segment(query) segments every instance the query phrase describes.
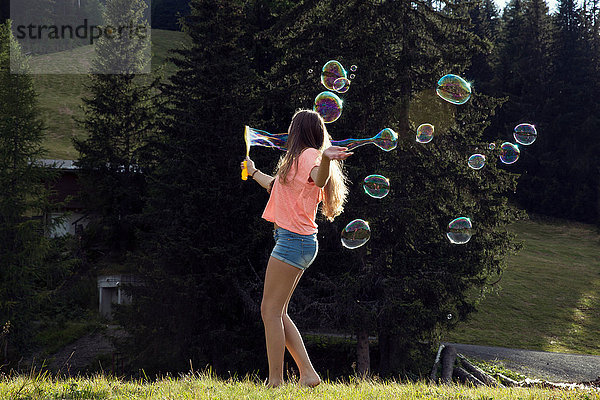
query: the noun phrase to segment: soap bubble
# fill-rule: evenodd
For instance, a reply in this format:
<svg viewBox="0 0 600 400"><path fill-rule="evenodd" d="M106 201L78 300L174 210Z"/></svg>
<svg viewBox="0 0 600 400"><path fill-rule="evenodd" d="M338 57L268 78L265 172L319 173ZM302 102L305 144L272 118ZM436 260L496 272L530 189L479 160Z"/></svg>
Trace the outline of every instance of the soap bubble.
<svg viewBox="0 0 600 400"><path fill-rule="evenodd" d="M341 140L332 140L331 144L336 146L347 147L350 151L358 147L368 144L374 144L381 149L385 151L391 151L397 147L398 136L392 129L388 128L383 128L378 134L371 138L362 139L358 139L352 138Z"/></svg>
<svg viewBox="0 0 600 400"><path fill-rule="evenodd" d="M244 134L247 147L248 151L250 146L258 146L275 148L286 152L287 148L288 133L274 134L265 131L252 128L245 126L245 130Z"/></svg>
<svg viewBox="0 0 600 400"><path fill-rule="evenodd" d="M397 134L392 129L388 128L384 128L372 139L372 143L381 149L385 151L390 151L396 148L397 144L398 138Z"/></svg>
<svg viewBox="0 0 600 400"><path fill-rule="evenodd" d="M390 151L396 148L398 140L397 134L391 128L385 128L372 138L358 139L351 138L342 140L331 140L331 144L337 146L346 147L351 150L364 145L373 144L385 151ZM272 134L268 132L252 128L245 126L245 140L248 147L253 146L259 146L275 148L285 151L287 150L288 133Z"/></svg>
<svg viewBox="0 0 600 400"><path fill-rule="evenodd" d="M513 135L517 143L524 145L530 145L536 140L537 136L537 132L535 126L531 124L524 123L516 126L514 129Z"/></svg>
<svg viewBox="0 0 600 400"><path fill-rule="evenodd" d="M312 68L311 70L310 68L308 71L309 74L312 74L313 72Z"/></svg>
<svg viewBox="0 0 600 400"><path fill-rule="evenodd" d="M426 123L427 124L422 124L417 128L416 141L420 143L429 143L433 138L434 130L434 126L430 124Z"/></svg>
<svg viewBox="0 0 600 400"><path fill-rule="evenodd" d="M342 77L337 79L334 82L334 90L338 92L339 93L344 93L348 91L350 85L350 81L346 78Z"/></svg>
<svg viewBox="0 0 600 400"><path fill-rule="evenodd" d="M321 79L322 84L329 90L335 90L334 86L334 82L339 78L347 78L347 73L339 61L331 60L326 63L322 68Z"/></svg>
<svg viewBox="0 0 600 400"><path fill-rule="evenodd" d="M472 224L469 218L465 217L460 217L451 221L448 226L447 238L449 239L452 244L464 244L468 242L471 238L472 234Z"/></svg>
<svg viewBox="0 0 600 400"><path fill-rule="evenodd" d="M352 80L355 79L355 74L350 74L349 78Z"/></svg>
<svg viewBox="0 0 600 400"><path fill-rule="evenodd" d="M384 197L389 193L390 187L389 181L385 176L373 174L366 177L363 182L363 186L365 193L374 198L380 199Z"/></svg>
<svg viewBox="0 0 600 400"><path fill-rule="evenodd" d="M348 224L343 230L341 234L341 241L343 246L349 249L354 249L359 247L365 244L370 238L371 233L370 228L367 222L361 219L355 219Z"/></svg>
<svg viewBox="0 0 600 400"><path fill-rule="evenodd" d="M515 163L518 159L520 155L520 151L517 145L515 145L509 142L506 142L501 145L501 150L499 156L502 163L507 164L511 164Z"/></svg>
<svg viewBox="0 0 600 400"><path fill-rule="evenodd" d="M354 72L357 71L358 67L356 65L352 65L350 68L350 70Z"/></svg>
<svg viewBox="0 0 600 400"><path fill-rule="evenodd" d="M471 87L469 83L459 76L451 74L447 74L438 81L436 92L441 98L451 103L459 105L467 102L471 95Z"/></svg>
<svg viewBox="0 0 600 400"><path fill-rule="evenodd" d="M447 319L449 320L453 318L453 316L450 312L448 315L447 313Z"/></svg>
<svg viewBox="0 0 600 400"><path fill-rule="evenodd" d="M485 163L485 155L479 154L475 154L471 156L470 156L468 160L468 164L470 168L477 170L478 170L484 167Z"/></svg>
<svg viewBox="0 0 600 400"><path fill-rule="evenodd" d="M320 114L323 119L325 123L331 123L337 120L340 116L342 112L342 100L333 92L326 91L319 94L315 99L313 110Z"/></svg>
<svg viewBox="0 0 600 400"><path fill-rule="evenodd" d="M490 150L494 150L496 148L496 144L494 142L490 142L492 143L489 143L488 148Z"/></svg>

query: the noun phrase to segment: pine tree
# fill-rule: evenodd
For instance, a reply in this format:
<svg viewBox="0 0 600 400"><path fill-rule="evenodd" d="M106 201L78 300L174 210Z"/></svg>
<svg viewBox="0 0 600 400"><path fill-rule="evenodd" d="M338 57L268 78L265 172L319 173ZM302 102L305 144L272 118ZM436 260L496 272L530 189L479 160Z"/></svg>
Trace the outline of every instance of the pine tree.
<svg viewBox="0 0 600 400"><path fill-rule="evenodd" d="M106 3L104 18L106 26L114 27L116 35L112 38L103 36L97 44L93 68L99 73L90 75L89 91L92 95L83 99L85 116L80 122L89 135L88 139L75 139L74 144L80 155L77 163L81 170L82 197L90 219L90 229L97 228L100 233L100 241L119 256L136 248L133 216L141 213L146 185L142 162L144 149L152 134L158 117L155 109L157 92L158 77L141 75L146 69L149 62L148 52L149 40L134 35L118 38L117 27L129 27L132 22L134 26L145 24L144 13L146 6L145 1L111 0ZM131 34L125 29L125 35Z"/></svg>
<svg viewBox="0 0 600 400"><path fill-rule="evenodd" d="M471 10L470 15L473 26L472 31L482 42L481 51L472 56L472 61L467 73L474 81L478 91L487 94L493 94L491 85L494 77L494 68L497 64L498 53L497 48L498 35L500 31L500 21L499 12L493 0L482 0Z"/></svg>
<svg viewBox="0 0 600 400"><path fill-rule="evenodd" d="M44 133L31 76L27 74L27 61L11 33L10 20L0 26L0 327L7 328L2 335L2 355L4 359L17 356L17 351L24 351L30 338L32 313L35 301L34 282L40 271L49 247L49 241L45 238L43 220L30 217L43 214L48 208L48 191L43 183L50 181L51 175L45 168L38 166L37 162L45 153L42 144Z"/></svg>
<svg viewBox="0 0 600 400"><path fill-rule="evenodd" d="M332 1L302 3L274 26L273 31L281 32L280 45L286 56L274 67L273 87L268 96L276 115L291 115L292 109L311 106L315 95L322 90L317 75L306 75L315 60L321 60L316 69L329 59L336 59L347 67L354 63L359 67L344 100L343 116L327 128L335 139L372 136L386 126L396 130L400 138L398 149L386 154L374 147L357 149L347 163L350 179L354 182L345 212L333 224L320 223L321 252L307 278L313 285L297 289L307 300L304 304L312 315L310 323L359 334L359 350L368 348L363 341L371 334L378 334L380 352L379 369L382 374L394 373L413 366L415 351L429 351L418 346L419 340L432 339L440 327L453 326L474 310L474 299L466 295L470 289L483 285L489 278L502 270L505 256L515 249L512 239L501 227L519 214L507 204L506 193L515 186L515 177L495 166L495 153L488 153L488 165L478 173L467 167L466 160L473 152L484 152L481 135L498 101L475 92L468 104L456 107L442 101L433 90L438 79L446 73L462 73L468 65L478 39L468 32L468 10L463 6L450 3L435 10L426 3L402 1L369 1ZM370 221L372 236L366 247L352 251L340 248L339 233L345 224L356 217ZM466 246L451 246L445 237L446 224L458 216L470 216L478 232ZM392 193L380 201L366 197L360 185L363 178L371 173L380 173L391 179ZM435 141L425 146L414 142L416 126L427 122L436 125ZM361 372L368 369L368 356L359 356Z"/></svg>
<svg viewBox="0 0 600 400"><path fill-rule="evenodd" d="M179 69L160 89L166 101L161 110L160 135L153 154L147 207L143 215L148 229L142 232L144 257L140 261L140 272L146 277L148 284L134 291L134 304L130 310L125 310L120 318L126 328L135 334L128 348L136 364L147 370L188 370L190 361L195 365L210 365L218 372L257 369L257 360L267 361L255 350L264 346L257 299L248 294L252 285L257 286L255 257L249 250L264 247L267 231L254 226L259 220L258 208L264 201L266 193L259 193L240 179L239 163L244 157L243 127L257 106L252 90L258 83L246 45L253 28L248 16L255 15L245 2L232 0L223 1L193 0L190 4L190 15L184 18L184 32L191 37L191 47L176 52L173 61Z"/></svg>

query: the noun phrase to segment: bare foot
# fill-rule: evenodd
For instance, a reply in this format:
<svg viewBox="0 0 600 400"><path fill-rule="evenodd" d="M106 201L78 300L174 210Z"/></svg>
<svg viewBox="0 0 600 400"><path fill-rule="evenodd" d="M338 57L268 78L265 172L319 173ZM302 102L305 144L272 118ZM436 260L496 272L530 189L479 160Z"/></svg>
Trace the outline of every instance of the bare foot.
<svg viewBox="0 0 600 400"><path fill-rule="evenodd" d="M321 380L319 376L315 374L316 375L305 376L307 377L301 377L299 383L301 386L314 387L318 386L321 382Z"/></svg>
<svg viewBox="0 0 600 400"><path fill-rule="evenodd" d="M275 388L279 386L284 383L281 381L269 381L266 385L267 388Z"/></svg>

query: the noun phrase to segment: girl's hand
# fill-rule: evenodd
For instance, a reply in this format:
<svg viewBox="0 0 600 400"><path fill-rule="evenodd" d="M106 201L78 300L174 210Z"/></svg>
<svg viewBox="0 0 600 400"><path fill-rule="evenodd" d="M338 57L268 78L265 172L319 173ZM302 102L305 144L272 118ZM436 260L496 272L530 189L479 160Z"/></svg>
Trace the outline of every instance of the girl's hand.
<svg viewBox="0 0 600 400"><path fill-rule="evenodd" d="M348 147L332 146L328 147L323 153L323 157L325 157L331 160L344 160L354 153L348 151Z"/></svg>
<svg viewBox="0 0 600 400"><path fill-rule="evenodd" d="M247 167L248 175L251 176L256 170L255 163L248 157L243 161L247 161ZM241 166L242 171L244 168L244 162L242 161L240 166Z"/></svg>

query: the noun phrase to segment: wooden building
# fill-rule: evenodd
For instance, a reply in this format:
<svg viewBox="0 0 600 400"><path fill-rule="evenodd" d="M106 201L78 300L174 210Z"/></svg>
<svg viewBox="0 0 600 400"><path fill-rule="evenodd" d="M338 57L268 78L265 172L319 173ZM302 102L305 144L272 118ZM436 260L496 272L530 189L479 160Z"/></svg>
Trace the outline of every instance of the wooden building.
<svg viewBox="0 0 600 400"><path fill-rule="evenodd" d="M52 204L59 204L43 217L45 221L49 222L54 219L62 217L63 221L52 229L48 234L51 237L57 237L64 236L68 234L75 235L88 224L84 210L83 205L79 199L80 183L79 185L78 169L74 164L74 160L54 160L47 159L38 161L41 165L58 170L59 174L58 178L49 185L53 193L51 197Z"/></svg>

